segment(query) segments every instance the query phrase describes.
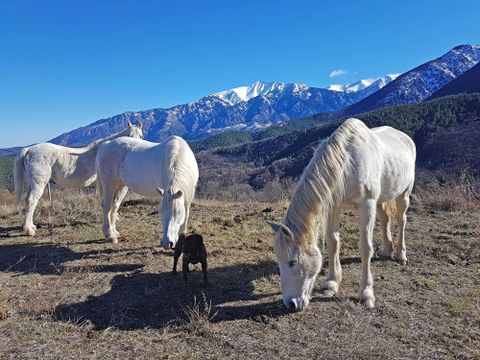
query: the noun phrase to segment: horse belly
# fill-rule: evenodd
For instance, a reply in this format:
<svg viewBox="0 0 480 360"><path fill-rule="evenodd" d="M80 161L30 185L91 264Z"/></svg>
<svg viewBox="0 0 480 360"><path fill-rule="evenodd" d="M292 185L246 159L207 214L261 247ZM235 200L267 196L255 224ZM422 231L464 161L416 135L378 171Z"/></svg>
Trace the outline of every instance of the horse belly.
<svg viewBox="0 0 480 360"><path fill-rule="evenodd" d="M93 166L88 167L82 166L76 166L79 165L75 162L69 162L61 164L57 163L52 168L52 181L57 184L63 186L67 187L80 188L89 186L95 182L96 178L96 174L95 170Z"/></svg>
<svg viewBox="0 0 480 360"><path fill-rule="evenodd" d="M414 173L408 168L407 164L402 164L402 166L398 166L398 163L397 166L393 166L386 169L384 171L381 178L381 190L380 195L378 200L380 204L381 203L395 198L399 196L404 193L407 189L411 189L413 185Z"/></svg>

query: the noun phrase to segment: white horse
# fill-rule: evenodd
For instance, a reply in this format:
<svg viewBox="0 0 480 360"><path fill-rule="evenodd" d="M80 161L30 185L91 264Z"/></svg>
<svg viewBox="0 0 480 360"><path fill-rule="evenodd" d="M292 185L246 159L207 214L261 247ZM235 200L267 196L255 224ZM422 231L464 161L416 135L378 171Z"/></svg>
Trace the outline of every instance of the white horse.
<svg viewBox="0 0 480 360"><path fill-rule="evenodd" d="M42 143L22 149L16 157L14 164L14 177L16 201L18 207L26 182L27 188L27 195L25 201L25 221L22 229L30 236L35 236L36 227L33 222L34 212L46 186L50 181L63 186L77 188L86 187L92 184L96 179L95 160L98 149L103 142L122 136L128 136L136 138L143 138L142 124L133 125L128 121L128 128L121 132L106 139L96 141L86 147L74 148L66 147L50 143Z"/></svg>
<svg viewBox="0 0 480 360"><path fill-rule="evenodd" d="M276 234L274 248L280 270L282 295L284 304L291 310L300 310L308 306L315 280L322 266L322 257L316 241L319 236L326 236L329 256L328 277L320 288L326 296L332 296L336 294L342 278L342 271L339 256L340 243L339 232L339 217L342 208L358 208L360 217L360 231L359 248L362 264L362 275L359 298L368 307L374 307L373 279L370 267L370 261L373 254L372 236L377 212L382 223L384 239L381 255L394 258L403 263L407 262L404 235L409 198L414 181L416 150L413 140L402 132L387 126L369 129L360 120L351 118L347 120L327 139L318 147L297 185L296 190L282 224L269 223ZM390 210L395 208L398 228L397 242L393 244L390 233Z"/></svg>
<svg viewBox="0 0 480 360"><path fill-rule="evenodd" d="M115 226L117 218L116 214L123 199L129 189L140 195L148 197L162 197L159 210L162 219L163 233L161 244L165 249L175 246L181 233L186 233L190 206L194 197L199 175L197 163L193 153L188 145L181 137L171 136L164 142L159 144L137 139L125 138L120 138L104 144L99 149L96 163L98 175L97 182L97 189L102 200L103 218L103 231L106 239L116 244L120 235Z"/></svg>

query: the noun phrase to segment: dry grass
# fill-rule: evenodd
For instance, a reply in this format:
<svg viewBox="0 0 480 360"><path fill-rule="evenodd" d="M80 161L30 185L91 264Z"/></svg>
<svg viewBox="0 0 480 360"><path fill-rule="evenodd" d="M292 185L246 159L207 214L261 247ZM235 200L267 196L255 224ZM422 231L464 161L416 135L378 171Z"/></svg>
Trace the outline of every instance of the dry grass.
<svg viewBox="0 0 480 360"><path fill-rule="evenodd" d="M450 212L464 210L475 210L480 208L480 181L474 177L466 170L455 176L442 173L434 173L424 170L417 173L416 190L416 199L421 205L429 210Z"/></svg>
<svg viewBox="0 0 480 360"><path fill-rule="evenodd" d="M218 312L213 309L212 302L207 300L205 295L202 291L202 303L198 302L195 294L193 300L193 305L189 306L188 305L183 309L185 317L181 323L182 330L186 331L187 333L192 334L196 336L205 336L209 334L211 328L211 324Z"/></svg>
<svg viewBox="0 0 480 360"><path fill-rule="evenodd" d="M181 276L172 277L172 253L158 247L161 230L156 203L130 196L121 210L121 221L118 227L124 238L116 246L101 239L100 215L94 193L61 193L54 193L54 204L44 202L37 213L38 237L26 238L20 231L21 218L12 208L12 199L4 195L0 218L0 358L19 359L82 359L223 358L248 359L256 357L276 358L435 359L471 359L480 357L480 284L478 276L480 269L480 215L477 208L434 209L417 200L409 214L407 233L408 266L403 267L394 262L375 259L373 264L377 307L369 311L355 301L361 269L357 249L358 225L356 214L346 213L343 217L341 232L344 279L337 297L327 300L314 291L311 306L301 313L288 313L281 302L277 269L272 249L272 234L264 221L283 217L287 203L266 204L254 201L230 202L219 200L197 200L192 209L191 226L204 236L209 255L209 287L203 287L201 271L194 271L189 278L189 286L184 285ZM377 229L375 236L379 247L381 237Z"/></svg>

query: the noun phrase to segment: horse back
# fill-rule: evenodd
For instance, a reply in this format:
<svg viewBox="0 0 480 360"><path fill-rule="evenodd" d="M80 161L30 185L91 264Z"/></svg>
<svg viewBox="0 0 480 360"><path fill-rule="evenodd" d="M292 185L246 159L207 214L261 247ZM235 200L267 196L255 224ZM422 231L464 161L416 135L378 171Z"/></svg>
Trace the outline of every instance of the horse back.
<svg viewBox="0 0 480 360"><path fill-rule="evenodd" d="M353 133L348 146L349 157L351 162L349 188L347 197L358 200L369 194L382 202L396 197L407 190L411 190L414 181L416 152L413 140L403 132L387 126L369 129L364 128L360 137Z"/></svg>

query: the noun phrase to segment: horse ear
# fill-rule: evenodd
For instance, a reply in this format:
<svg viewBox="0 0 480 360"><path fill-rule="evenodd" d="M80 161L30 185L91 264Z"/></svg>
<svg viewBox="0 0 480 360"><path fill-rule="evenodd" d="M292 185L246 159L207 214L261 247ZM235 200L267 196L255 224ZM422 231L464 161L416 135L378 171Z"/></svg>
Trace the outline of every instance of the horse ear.
<svg viewBox="0 0 480 360"><path fill-rule="evenodd" d="M179 198L183 195L183 192L180 190L178 190L174 195L174 197L178 199Z"/></svg>
<svg viewBox="0 0 480 360"><path fill-rule="evenodd" d="M139 129L142 129L143 125L141 121L139 121L138 124Z"/></svg>
<svg viewBox="0 0 480 360"><path fill-rule="evenodd" d="M127 120L129 128L131 128L133 126L131 122L129 121L131 120Z"/></svg>
<svg viewBox="0 0 480 360"><path fill-rule="evenodd" d="M279 231L280 231L286 236L291 239L293 239L293 235L289 228L286 226L282 224L278 224L268 221L266 222L271 226L272 230L276 233Z"/></svg>
<svg viewBox="0 0 480 360"><path fill-rule="evenodd" d="M162 196L164 196L164 191L165 193L164 189L162 189L158 187L156 187L157 192Z"/></svg>

